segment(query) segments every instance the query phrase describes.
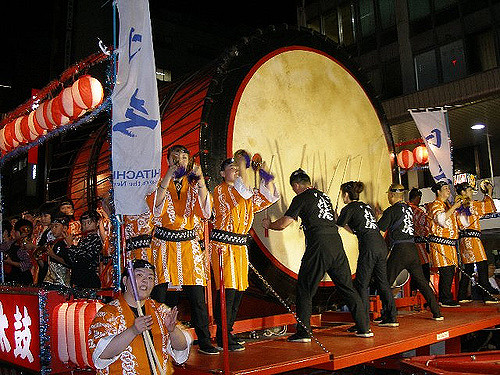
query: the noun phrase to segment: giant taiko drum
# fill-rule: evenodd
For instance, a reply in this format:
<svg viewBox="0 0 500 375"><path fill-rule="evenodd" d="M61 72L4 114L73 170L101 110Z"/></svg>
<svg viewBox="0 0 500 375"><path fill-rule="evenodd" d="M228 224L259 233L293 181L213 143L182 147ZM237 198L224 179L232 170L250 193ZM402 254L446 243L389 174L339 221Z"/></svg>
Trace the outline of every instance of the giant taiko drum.
<svg viewBox="0 0 500 375"><path fill-rule="evenodd" d="M365 183L365 191L360 198L366 202L387 207L386 188L392 182L393 168L393 141L380 104L374 97L356 65L336 43L310 30L298 30L285 25L258 31L230 48L215 62L179 81L159 87L160 108L162 115L163 158L172 144L184 144L200 162L212 188L221 180L219 169L220 163L240 148L252 153L260 153L271 168L282 199L267 210L256 215L249 251L250 261L282 297L294 302L296 279L305 246L304 236L298 222L281 232L270 232L267 238L260 223L265 214L275 219L283 214L295 195L288 183L290 173L300 167L310 175L316 187L328 193L335 208L338 199L341 182L359 179ZM356 237L341 229L341 234L352 272L355 271L358 252ZM326 278L320 289L318 304L326 304L332 293L331 282ZM257 286L263 284L251 276ZM162 175L167 164L162 164ZM339 210L344 206L340 200Z"/></svg>
<svg viewBox="0 0 500 375"><path fill-rule="evenodd" d="M281 232L271 232L267 238L260 223L265 214L275 219L283 214L295 195L288 183L290 173L300 167L310 175L315 186L327 192L335 207L341 182L360 178L366 185L362 200L387 207L386 188L392 181L392 158L393 142L388 127L384 124L381 106L370 94L370 87L363 83L358 69L334 42L311 31L302 31L283 27L266 30L244 39L224 54L215 68L197 76L198 84L187 82L181 87L170 88L163 114L164 146L183 142L195 153L199 153L204 172L212 178L211 187L220 181L219 164L239 149L260 153L271 167L282 198L266 212L256 215L250 248L250 261L277 291L285 298L295 293L295 282L305 246L304 237L298 222ZM341 233L353 274L355 269L358 251L356 238L342 229ZM339 210L344 203L339 202Z"/></svg>

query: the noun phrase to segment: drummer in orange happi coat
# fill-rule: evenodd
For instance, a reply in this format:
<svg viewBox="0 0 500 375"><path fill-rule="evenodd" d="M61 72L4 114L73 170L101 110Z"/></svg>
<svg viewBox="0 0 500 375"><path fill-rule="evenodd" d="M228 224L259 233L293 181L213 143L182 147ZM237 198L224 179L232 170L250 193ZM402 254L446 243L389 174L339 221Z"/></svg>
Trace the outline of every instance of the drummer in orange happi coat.
<svg viewBox="0 0 500 375"><path fill-rule="evenodd" d="M457 264L457 254L456 249L458 238L458 227L456 214L456 210L461 204L461 199L456 199L453 205L447 201L451 194L450 188L447 182L441 181L432 186L431 190L436 194L436 199L427 206L429 233L428 237L430 246L432 265L438 268L439 276L439 298L440 304L444 307L459 307L459 304L453 298L451 290L454 275Z"/></svg>
<svg viewBox="0 0 500 375"><path fill-rule="evenodd" d="M243 152L237 152L236 157L225 160L222 164L220 170L224 181L214 189L213 198L213 208L214 224L210 236L210 250L217 289L220 289L219 270L219 253L222 252L223 264L224 285L226 289L226 301L229 350L234 351L240 351L245 349L231 333L243 292L248 286L248 256L246 244L247 237L252 225L255 213L267 207L279 199L279 194L275 188L272 176L267 173L263 173L259 188L253 188L249 187L247 171L249 167L249 155ZM222 333L220 309L220 294L217 293L215 304L215 316L217 324L217 344L222 347Z"/></svg>
<svg viewBox="0 0 500 375"><path fill-rule="evenodd" d="M490 285L488 278L488 265L487 258L484 247L481 240L481 228L479 219L486 214L495 212L495 205L491 197L493 189L491 184L486 185L486 192L482 201L473 200L473 188L466 182L456 185L456 193L463 197L462 204L457 210L458 216L458 223L460 231L459 249L462 262L466 275L462 274L460 280L458 298L459 302L464 303L473 301L468 293L471 281L467 275L472 275L474 271L474 265L476 265L478 273L478 282L480 286L484 288L479 291L485 303L499 303L500 301L494 298L491 294L496 292Z"/></svg>
<svg viewBox="0 0 500 375"><path fill-rule="evenodd" d="M204 254L199 244L196 225L196 217L209 219L211 211L211 201L200 166L191 161L188 149L181 145L175 145L169 148L167 155L169 168L155 192L146 198L153 215L155 226L151 246L152 254L157 270L157 279L159 284L153 293L153 298L162 303L167 302L167 287L169 283L175 286L181 286L187 297L191 308L191 320L198 339L199 353L216 355L220 352L210 342L210 333L208 327L208 314L205 298L205 288L207 284L207 275Z"/></svg>

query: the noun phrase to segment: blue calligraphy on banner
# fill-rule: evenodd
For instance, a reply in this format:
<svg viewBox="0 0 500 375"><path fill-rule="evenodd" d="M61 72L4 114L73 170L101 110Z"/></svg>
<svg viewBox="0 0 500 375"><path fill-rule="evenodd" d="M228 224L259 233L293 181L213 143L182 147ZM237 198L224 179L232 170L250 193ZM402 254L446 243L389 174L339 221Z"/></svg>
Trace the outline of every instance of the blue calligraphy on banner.
<svg viewBox="0 0 500 375"><path fill-rule="evenodd" d="M134 109L139 112L145 114L143 115L148 115L148 111L144 108L144 100L137 98L138 87L130 99L130 107L126 110L125 117L130 120L116 123L113 127L113 131L121 132L126 135L130 137L135 137L135 135L129 131L130 128L141 127L146 127L151 129L155 129L159 121L153 119L149 119L134 112Z"/></svg>
<svg viewBox="0 0 500 375"><path fill-rule="evenodd" d="M129 53L129 64L133 58L141 49L141 46L136 49L134 53L130 53L132 52L132 42L142 43L142 35L140 34L134 34L135 29L133 27L130 29L129 36L129 41L128 45Z"/></svg>
<svg viewBox="0 0 500 375"><path fill-rule="evenodd" d="M441 138L441 131L438 129L433 129L429 135L424 138L430 143L428 144L430 144L438 148L440 148L442 143ZM431 143L431 140L434 140L434 143Z"/></svg>

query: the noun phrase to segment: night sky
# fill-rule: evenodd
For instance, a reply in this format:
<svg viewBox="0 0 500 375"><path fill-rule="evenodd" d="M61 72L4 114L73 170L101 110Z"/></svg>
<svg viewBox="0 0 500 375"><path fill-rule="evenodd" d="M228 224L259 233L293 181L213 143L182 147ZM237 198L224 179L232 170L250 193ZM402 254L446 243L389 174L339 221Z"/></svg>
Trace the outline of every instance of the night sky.
<svg viewBox="0 0 500 375"><path fill-rule="evenodd" d="M9 3L9 11L3 10L0 16L0 22L4 48L0 62L0 85L12 86L8 88L0 86L0 113L9 112L29 98L32 88L42 88L53 79L58 77L64 69L64 39L66 23L66 0L50 0L46 1L16 0ZM187 26L192 29L198 29L211 34L218 35L229 40L237 40L258 28L267 26L271 24L278 25L282 23L296 24L296 0L211 1L179 0L150 0L152 17L173 17L183 30ZM97 36L108 44L112 44L111 0L74 0L75 18L82 14L89 20L80 25L76 20L73 26L81 35L87 35L89 40L73 41L73 63L95 52Z"/></svg>

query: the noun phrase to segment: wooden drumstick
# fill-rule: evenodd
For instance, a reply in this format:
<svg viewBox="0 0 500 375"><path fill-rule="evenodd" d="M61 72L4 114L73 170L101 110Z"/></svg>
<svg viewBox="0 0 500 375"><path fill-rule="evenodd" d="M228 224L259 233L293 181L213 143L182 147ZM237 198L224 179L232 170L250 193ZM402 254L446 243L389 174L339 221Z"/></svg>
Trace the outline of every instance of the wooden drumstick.
<svg viewBox="0 0 500 375"><path fill-rule="evenodd" d="M330 181L328 187L326 191L326 195L328 195L330 189L337 172L341 159L339 159L334 170L334 172Z"/></svg>
<svg viewBox="0 0 500 375"><path fill-rule="evenodd" d="M360 162L358 172L357 181L360 181L360 176L363 159L363 156L360 156Z"/></svg>
<svg viewBox="0 0 500 375"><path fill-rule="evenodd" d="M157 366L160 372L160 375L165 375L166 373L162 366L160 361L155 350L150 334L148 330L142 332L143 337L145 341L146 350L154 375L158 375L155 365ZM130 260L127 269L133 292L137 310L139 316L144 316L138 295L137 286L133 271L132 260Z"/></svg>
<svg viewBox="0 0 500 375"><path fill-rule="evenodd" d="M269 173L271 173L271 170L274 158L274 153L271 158L269 169ZM269 229L267 228L266 227L264 231L265 237L269 237ZM266 208L265 213L266 218L269 218L268 208Z"/></svg>
<svg viewBox="0 0 500 375"><path fill-rule="evenodd" d="M344 181L346 174L347 168L350 162L350 154L347 158L343 173L343 175L341 181L341 186L344 182ZM339 203L340 196L341 194L341 190L339 186L339 190L337 199L336 204L335 211L337 211Z"/></svg>

